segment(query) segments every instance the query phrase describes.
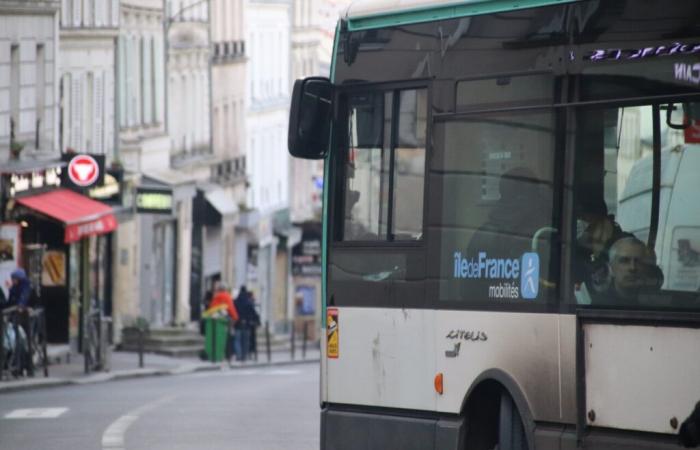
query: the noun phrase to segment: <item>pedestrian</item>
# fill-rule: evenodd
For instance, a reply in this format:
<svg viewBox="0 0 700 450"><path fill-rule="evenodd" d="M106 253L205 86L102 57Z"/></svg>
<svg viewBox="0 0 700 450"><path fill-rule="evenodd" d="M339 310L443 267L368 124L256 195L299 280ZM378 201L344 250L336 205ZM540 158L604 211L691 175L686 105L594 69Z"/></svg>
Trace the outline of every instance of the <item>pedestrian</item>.
<svg viewBox="0 0 700 450"><path fill-rule="evenodd" d="M233 303L232 297L225 283L218 283L217 288L213 296L208 308L205 312L205 316L210 317L223 313L225 310L233 324L239 320L239 315Z"/></svg>
<svg viewBox="0 0 700 450"><path fill-rule="evenodd" d="M23 268L18 268L11 273L11 277L7 284L9 291L8 297L3 309L15 306L21 311L31 306L32 292L31 284Z"/></svg>
<svg viewBox="0 0 700 450"><path fill-rule="evenodd" d="M236 298L235 305L240 315L240 319L236 326L235 352L238 361L244 361L248 359L250 345L251 331L253 328L256 313L250 299L251 296L246 287L242 285Z"/></svg>

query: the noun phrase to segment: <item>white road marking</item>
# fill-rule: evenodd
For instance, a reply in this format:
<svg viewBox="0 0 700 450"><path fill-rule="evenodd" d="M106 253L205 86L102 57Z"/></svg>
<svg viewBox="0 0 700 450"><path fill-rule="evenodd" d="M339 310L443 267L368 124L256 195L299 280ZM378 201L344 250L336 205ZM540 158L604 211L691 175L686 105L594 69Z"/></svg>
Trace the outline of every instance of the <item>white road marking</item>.
<svg viewBox="0 0 700 450"><path fill-rule="evenodd" d="M42 419L57 418L66 412L69 408L61 407L57 407L55 408L42 408L20 409L14 410L4 416L5 419Z"/></svg>
<svg viewBox="0 0 700 450"><path fill-rule="evenodd" d="M142 406L120 417L107 428L103 434L102 439L102 450L125 450L124 438L127 430L141 415L166 403L173 401L176 396L168 396Z"/></svg>
<svg viewBox="0 0 700 450"><path fill-rule="evenodd" d="M272 376L289 375L297 375L301 373L301 370L291 369L263 369L265 370L257 369L234 369L226 371L202 372L189 375L196 378L205 378L227 376L249 376L256 375L263 376L268 375Z"/></svg>
<svg viewBox="0 0 700 450"><path fill-rule="evenodd" d="M276 369L268 372L265 374L274 375L297 375L301 373L301 371L299 370L287 369Z"/></svg>

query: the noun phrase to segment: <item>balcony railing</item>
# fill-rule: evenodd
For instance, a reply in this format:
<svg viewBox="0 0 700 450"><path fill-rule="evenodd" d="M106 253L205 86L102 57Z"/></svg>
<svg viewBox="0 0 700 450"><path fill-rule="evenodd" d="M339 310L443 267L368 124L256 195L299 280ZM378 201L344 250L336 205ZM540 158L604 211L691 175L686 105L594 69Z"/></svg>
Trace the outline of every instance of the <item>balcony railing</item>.
<svg viewBox="0 0 700 450"><path fill-rule="evenodd" d="M246 156L239 156L219 163L211 166L211 181L218 183L234 183L244 181L246 176Z"/></svg>
<svg viewBox="0 0 700 450"><path fill-rule="evenodd" d="M233 41L221 41L213 43L213 56L214 62L223 62L237 59L245 57L245 49L246 45L244 40L235 40Z"/></svg>

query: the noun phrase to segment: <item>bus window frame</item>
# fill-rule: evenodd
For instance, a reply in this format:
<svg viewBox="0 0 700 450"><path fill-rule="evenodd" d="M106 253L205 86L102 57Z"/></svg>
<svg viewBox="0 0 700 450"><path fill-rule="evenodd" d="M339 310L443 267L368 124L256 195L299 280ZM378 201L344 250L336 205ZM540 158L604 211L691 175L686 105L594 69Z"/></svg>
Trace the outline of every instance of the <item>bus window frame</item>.
<svg viewBox="0 0 700 450"><path fill-rule="evenodd" d="M573 291L572 269L573 247L575 243L575 221L573 205L575 172L577 163L576 133L574 127L570 126L569 118L575 120L578 111L585 110L601 111L605 109L641 106L650 106L653 112L653 155L654 161L652 187L652 192L658 189L653 183L660 182L660 138L658 122L664 120L665 115L659 107L671 103L681 103L689 101L700 101L700 93L683 95L658 95L654 96L584 101L572 101L564 104L567 114L567 134L570 139L567 143L567 173L566 182L570 189L566 195L571 205L565 208L564 215L569 217L569 225L561 229L566 231L562 245L561 266L565 271L566 282L561 284L562 292L559 311L564 314L574 314L582 320L600 322L598 321L644 325L655 325L661 323L668 323L674 326L685 326L696 327L700 322L700 310L656 307L631 307L614 306L606 307L578 304ZM658 227L658 217L654 225ZM652 219L653 210L650 214L650 222Z"/></svg>
<svg viewBox="0 0 700 450"><path fill-rule="evenodd" d="M556 102L551 104L519 105L508 106L498 102L496 107L488 108L482 106L473 110L435 114L431 123L431 131L435 124L453 121L462 117L476 116L480 114L513 114L547 112L551 113L554 122L553 167L553 188L552 211L558 220L553 220L552 225L562 230L561 226L565 212L562 206L565 179L562 170L566 161L565 156L567 150L565 128L559 125L566 120L564 104ZM557 254L552 257L558 259L557 272L557 287L550 301L544 302L522 302L501 304L489 301L469 302L462 302L455 300L439 300L439 289L435 283L429 283L426 287L426 307L439 310L480 311L511 313L561 313L565 303L562 296L563 282L563 276L565 268L563 256L565 246L564 239L568 238L568 234L564 235L560 231L554 240L550 252ZM426 261L429 265L433 261L427 257ZM556 86L558 95L561 86ZM456 81L454 87L456 95Z"/></svg>
<svg viewBox="0 0 700 450"><path fill-rule="evenodd" d="M423 185L422 238L417 240L354 240L348 241L342 239L344 217L345 189L346 175L347 175L345 155L347 150L345 139L347 130L345 125L339 127L333 139L335 152L331 151L331 163L334 170L334 181L330 197L334 202L330 209L330 247L340 249L357 249L380 248L392 249L399 248L419 248L425 250L427 242L427 195L429 155L432 151L432 82L428 78L384 83L356 83L338 86L336 94L339 122L345 124L347 117L347 99L354 94L369 93L392 93L391 146L392 152L396 147L398 120L397 113L399 106L400 92L405 91L425 89L427 94L427 108L425 154ZM389 204L393 207L393 200L389 199ZM394 183L392 173L390 183ZM389 210L389 216L394 211Z"/></svg>
<svg viewBox="0 0 700 450"><path fill-rule="evenodd" d="M327 268L326 297L328 306L343 306L429 309L432 306L426 303L427 277L427 250L429 246L429 236L427 232L428 212L428 169L432 145L432 123L433 79L421 79L374 83L351 83L337 86L335 99L337 123L342 124L346 123L348 99L352 94L375 92L386 93L391 91L396 99L400 91L426 89L427 99L426 135L423 186L424 205L422 215L423 237L417 240L342 241L346 175L347 130L345 125L334 128L332 135L332 146L328 161L330 174L332 181L328 186L328 234L326 262ZM335 296L331 268L337 255L389 255L398 253L404 254L416 260L423 260L416 270L424 287L414 296L397 299L392 296L382 296L381 300L372 302L360 296L354 296L351 301ZM384 286L389 286L391 280L377 282L376 286L380 289ZM392 118L392 126L399 123ZM357 290L361 291L368 287L364 286ZM398 105L398 101L392 103Z"/></svg>

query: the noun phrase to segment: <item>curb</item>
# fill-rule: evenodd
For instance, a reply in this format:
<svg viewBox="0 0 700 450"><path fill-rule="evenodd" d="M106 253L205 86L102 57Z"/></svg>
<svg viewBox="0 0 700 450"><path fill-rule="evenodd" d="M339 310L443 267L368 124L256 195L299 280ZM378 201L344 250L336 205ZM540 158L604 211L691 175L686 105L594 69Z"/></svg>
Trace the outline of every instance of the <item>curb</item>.
<svg viewBox="0 0 700 450"><path fill-rule="evenodd" d="M205 363L184 365L171 369L133 369L110 372L98 373L74 379L52 378L36 378L24 381L11 382L4 386L0 386L0 394L13 392L33 390L74 385L78 386L102 383L112 381L162 376L169 376L184 375L201 372L232 372L241 369L245 370L257 368L293 365L313 363L319 363L320 357L311 359L264 362L230 366L226 363L218 364Z"/></svg>

